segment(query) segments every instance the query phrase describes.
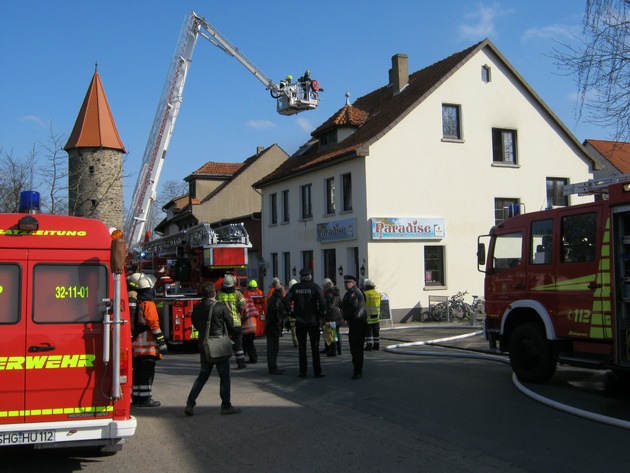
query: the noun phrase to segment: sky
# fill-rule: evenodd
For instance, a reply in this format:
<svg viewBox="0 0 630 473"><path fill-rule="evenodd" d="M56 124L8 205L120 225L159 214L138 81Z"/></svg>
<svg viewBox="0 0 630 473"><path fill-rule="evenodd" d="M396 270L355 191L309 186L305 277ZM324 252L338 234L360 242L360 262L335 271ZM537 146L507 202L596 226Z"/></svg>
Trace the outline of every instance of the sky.
<svg viewBox="0 0 630 473"><path fill-rule="evenodd" d="M62 0L2 0L0 11L0 81L0 149L18 160L48 144L50 133L70 135L96 66L121 138L126 148L124 194L126 208L131 202L148 137L182 26L191 10L204 17L260 69L277 83L289 73L297 79L307 68L324 89L318 109L288 117L278 115L268 90L241 64L201 37L197 43L183 94L183 100L160 179L161 185L168 181L180 182L208 161L241 162L256 153L256 147L277 144L290 155L310 138L310 133L343 106L348 92L352 101L387 84L393 54L408 54L410 74L488 37L578 139L612 139L613 131L589 123L578 116L576 78L554 64L553 49L575 42L581 31L585 0L476 1L472 0L335 0L266 2L261 0ZM44 159L38 150L37 159Z"/></svg>

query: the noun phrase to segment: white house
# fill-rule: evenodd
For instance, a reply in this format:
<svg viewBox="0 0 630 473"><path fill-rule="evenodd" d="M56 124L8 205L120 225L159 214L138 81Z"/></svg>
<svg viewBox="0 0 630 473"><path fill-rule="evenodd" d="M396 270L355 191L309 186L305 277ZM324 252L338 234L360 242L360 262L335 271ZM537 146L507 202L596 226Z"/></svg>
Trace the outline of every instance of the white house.
<svg viewBox="0 0 630 473"><path fill-rule="evenodd" d="M304 265L312 268L317 283L327 277L339 281L340 273L372 278L380 291L388 294L394 321L405 320L428 304L428 295L451 295L461 291L483 296L483 276L476 268L477 237L504 218L504 207L517 203L525 211L541 210L551 205L568 205L587 198L562 197L562 185L591 179L593 162L581 145L488 39L410 75L407 55L398 54L393 57L390 83L346 105L312 133L313 139L270 174L253 185L263 192L263 253L268 272L286 282Z"/></svg>

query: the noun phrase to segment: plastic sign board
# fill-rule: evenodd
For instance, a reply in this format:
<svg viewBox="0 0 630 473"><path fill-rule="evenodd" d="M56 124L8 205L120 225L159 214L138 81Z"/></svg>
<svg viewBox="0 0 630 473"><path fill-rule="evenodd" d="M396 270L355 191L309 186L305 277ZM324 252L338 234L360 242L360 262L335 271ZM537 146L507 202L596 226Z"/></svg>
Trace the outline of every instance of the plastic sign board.
<svg viewBox="0 0 630 473"><path fill-rule="evenodd" d="M445 226L445 222L444 218L372 218L372 239L377 240L386 240L400 239L405 240L428 239L443 239L446 235Z"/></svg>

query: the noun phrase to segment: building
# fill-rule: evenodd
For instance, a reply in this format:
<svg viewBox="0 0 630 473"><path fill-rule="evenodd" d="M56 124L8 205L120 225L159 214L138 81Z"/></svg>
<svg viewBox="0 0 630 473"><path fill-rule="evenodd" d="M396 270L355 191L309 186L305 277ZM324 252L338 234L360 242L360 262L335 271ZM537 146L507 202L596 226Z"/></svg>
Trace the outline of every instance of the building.
<svg viewBox="0 0 630 473"><path fill-rule="evenodd" d="M586 139L583 144L586 149L598 165L598 167L594 172L594 177L598 179L608 177L625 174L630 174L630 143L624 142L602 140Z"/></svg>
<svg viewBox="0 0 630 473"><path fill-rule="evenodd" d="M188 183L189 193L172 200L162 208L167 214L165 219L156 226L155 231L164 236L168 236L196 225L201 222L208 222L213 228L230 223L243 223L249 235L252 246L248 256L249 264L247 277L261 279L264 264L261 255L262 246L261 231L261 198L259 192L252 187L252 183L271 172L288 159L288 155L279 145L275 144L266 148L258 147L256 153L240 163L208 162L184 179Z"/></svg>
<svg viewBox="0 0 630 473"><path fill-rule="evenodd" d="M483 274L477 271L476 256L477 238L503 219L506 208L513 203L523 211L539 210L552 205L565 205L585 200L576 196L562 198L562 184L584 181L592 177L593 162L583 147L488 39L409 75L407 55L393 55L389 84L348 103L311 133L313 138L278 168L254 184L263 196L263 253L269 270L286 282L303 266L312 268L316 282L328 277L336 281L345 273L374 279L380 291L388 294L394 320L407 320L428 304L430 295L452 295L459 291L483 295Z"/></svg>
<svg viewBox="0 0 630 473"><path fill-rule="evenodd" d="M94 218L101 220L111 227L122 229L124 209L123 200L123 175L122 168L123 156L126 152L118 132L99 74L95 71L71 134L64 149L68 154L68 180L69 194L68 207L70 215Z"/></svg>

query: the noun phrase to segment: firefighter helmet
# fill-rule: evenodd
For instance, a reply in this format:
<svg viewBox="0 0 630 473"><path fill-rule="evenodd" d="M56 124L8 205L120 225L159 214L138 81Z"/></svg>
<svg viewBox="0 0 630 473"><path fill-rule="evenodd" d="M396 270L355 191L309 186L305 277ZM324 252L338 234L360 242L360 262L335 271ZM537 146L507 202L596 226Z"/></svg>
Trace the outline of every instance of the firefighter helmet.
<svg viewBox="0 0 630 473"><path fill-rule="evenodd" d="M228 274L227 273L224 277L222 284L222 287L227 288L234 287L235 283L235 279L232 275Z"/></svg>
<svg viewBox="0 0 630 473"><path fill-rule="evenodd" d="M368 278L364 280L364 286L367 288L375 288L376 286L374 282L370 279Z"/></svg>
<svg viewBox="0 0 630 473"><path fill-rule="evenodd" d="M144 275L139 279L138 284L138 289L152 289L154 286L155 282L154 278L150 275Z"/></svg>
<svg viewBox="0 0 630 473"><path fill-rule="evenodd" d="M143 277L143 273L136 272L129 276L128 280L129 286L135 289L138 288L138 284L139 280Z"/></svg>
<svg viewBox="0 0 630 473"><path fill-rule="evenodd" d="M257 288L258 286L257 281L252 279L249 283L248 286L249 287L253 288Z"/></svg>

